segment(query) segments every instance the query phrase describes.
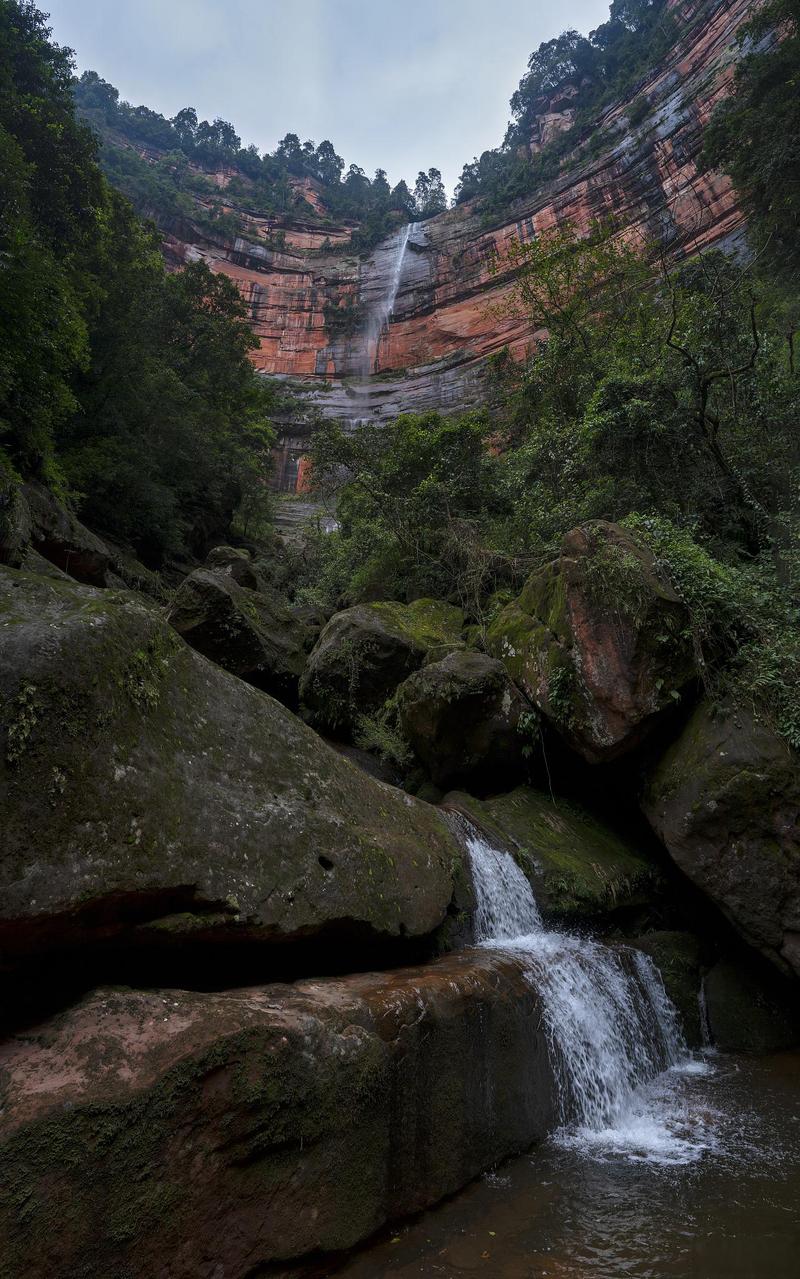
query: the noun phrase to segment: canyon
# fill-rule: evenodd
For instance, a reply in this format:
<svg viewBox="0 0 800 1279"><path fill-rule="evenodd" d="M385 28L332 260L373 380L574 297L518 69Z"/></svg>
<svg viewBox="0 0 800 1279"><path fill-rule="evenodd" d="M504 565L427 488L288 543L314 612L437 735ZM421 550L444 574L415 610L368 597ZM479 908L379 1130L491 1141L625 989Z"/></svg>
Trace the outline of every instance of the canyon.
<svg viewBox="0 0 800 1279"><path fill-rule="evenodd" d="M561 163L560 172L532 196L489 218L476 203L465 203L432 218L400 228L364 260L347 249L356 225L255 217L233 204L225 207L242 215L246 232L228 243L186 233L167 235L164 251L174 267L200 258L235 281L246 301L259 346L253 357L259 371L283 379L324 418L388 420L404 411L457 410L480 401L486 360L504 349L521 359L535 337L523 319L505 311L511 278L503 260L512 240L525 243L553 227L571 226L582 234L597 220L612 220L630 242L661 242L674 260L714 247L733 254L744 249L745 219L731 182L724 174L702 169L702 129L729 88L740 50L736 34L753 12L753 0L718 3L672 0L669 6L682 34L666 58L623 99L605 107ZM303 483L302 459L308 447L310 420L301 414L281 424L275 487L289 491ZM573 122L568 93L561 90L543 105L529 144L533 155ZM312 181L304 179L302 194L321 214L325 209ZM224 194L226 174L217 177ZM283 247L272 247L279 232Z"/></svg>

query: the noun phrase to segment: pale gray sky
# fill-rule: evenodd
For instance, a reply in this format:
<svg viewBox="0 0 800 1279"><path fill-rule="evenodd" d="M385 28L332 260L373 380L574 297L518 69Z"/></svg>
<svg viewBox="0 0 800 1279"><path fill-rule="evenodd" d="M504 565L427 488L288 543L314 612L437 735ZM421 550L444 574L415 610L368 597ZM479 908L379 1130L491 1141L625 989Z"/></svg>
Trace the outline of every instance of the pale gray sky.
<svg viewBox="0 0 800 1279"><path fill-rule="evenodd" d="M451 191L464 162L502 140L508 118L508 100L525 70L528 55L539 43L572 26L586 33L608 17L608 0L565 0L559 4L518 0L318 0L48 0L38 2L50 14L56 40L75 49L79 70L93 69L118 87L123 98L173 116L182 106L194 105L201 117L230 119L245 142L269 151L289 130L318 143L327 136L347 161L361 164L370 175L380 165L394 184L403 176L413 184L418 169L439 166Z"/></svg>

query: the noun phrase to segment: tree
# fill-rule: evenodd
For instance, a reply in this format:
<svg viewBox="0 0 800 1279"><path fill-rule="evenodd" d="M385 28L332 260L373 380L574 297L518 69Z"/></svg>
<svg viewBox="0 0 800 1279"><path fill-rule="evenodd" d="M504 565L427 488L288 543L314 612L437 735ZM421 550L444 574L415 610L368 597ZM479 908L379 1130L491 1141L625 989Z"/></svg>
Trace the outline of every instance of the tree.
<svg viewBox="0 0 800 1279"><path fill-rule="evenodd" d="M331 141L326 139L316 148L315 161L316 173L320 180L329 185L337 185L340 181L344 166L344 161L336 152Z"/></svg>
<svg viewBox="0 0 800 1279"><path fill-rule="evenodd" d="M730 173L748 211L752 236L784 275L788 268L796 273L800 265L800 31L800 0L770 0L741 32L740 41L757 41L780 28L781 38L744 58L737 67L733 95L716 110L706 133L705 159Z"/></svg>
<svg viewBox="0 0 800 1279"><path fill-rule="evenodd" d="M447 199L441 173L438 169L432 167L427 172L419 171L414 192L414 200L416 211L419 217L426 218L442 212L447 208Z"/></svg>
<svg viewBox="0 0 800 1279"><path fill-rule="evenodd" d="M194 146L196 136L198 128L198 118L196 110L191 107L185 107L171 120L178 137L179 145L185 150L191 150Z"/></svg>

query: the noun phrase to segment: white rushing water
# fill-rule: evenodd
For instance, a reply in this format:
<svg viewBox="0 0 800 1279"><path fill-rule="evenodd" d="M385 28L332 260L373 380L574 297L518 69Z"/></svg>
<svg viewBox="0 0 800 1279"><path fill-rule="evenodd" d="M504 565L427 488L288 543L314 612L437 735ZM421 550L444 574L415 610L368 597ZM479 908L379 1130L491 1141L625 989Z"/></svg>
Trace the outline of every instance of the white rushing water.
<svg viewBox="0 0 800 1279"><path fill-rule="evenodd" d="M493 846L466 818L452 816L468 854L476 897L474 922L476 942L523 956L526 976L540 996L543 1020L558 1088L562 1125L557 1140L601 1157L619 1155L665 1163L684 1163L698 1158L711 1144L708 1120L685 1114L680 1103L680 1075L707 1069L702 1062L692 1062L676 1014L654 962L645 954L627 947L612 948L591 939L545 930L527 877L508 853Z"/></svg>
<svg viewBox="0 0 800 1279"><path fill-rule="evenodd" d="M376 371L380 342L393 314L403 277L403 268L412 226L409 222L401 231L376 249L371 260L371 269L380 281L380 286L374 296L368 298L367 311L363 334L364 350L362 374L367 377Z"/></svg>

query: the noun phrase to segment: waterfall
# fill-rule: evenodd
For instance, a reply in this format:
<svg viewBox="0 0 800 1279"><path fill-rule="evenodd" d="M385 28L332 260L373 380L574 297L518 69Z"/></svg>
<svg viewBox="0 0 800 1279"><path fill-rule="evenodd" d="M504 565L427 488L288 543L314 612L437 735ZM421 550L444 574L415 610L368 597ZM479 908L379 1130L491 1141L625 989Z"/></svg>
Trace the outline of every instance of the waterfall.
<svg viewBox="0 0 800 1279"><path fill-rule="evenodd" d="M626 947L609 947L591 939L545 930L527 877L508 853L495 847L466 818L452 813L449 818L466 848L476 897L474 924L477 943L502 949L522 959L526 977L541 1000L543 1024L559 1093L563 1129L591 1136L635 1129L635 1141L657 1138L662 1148L672 1136L649 1115L642 1125L641 1091L663 1071L683 1065L689 1054L675 1013L655 964L646 954Z"/></svg>
<svg viewBox="0 0 800 1279"><path fill-rule="evenodd" d="M364 329L364 350L361 373L367 377L376 371L380 342L394 311L403 276L403 267L412 226L410 221L403 229L375 251L372 262L380 287L376 295L369 303Z"/></svg>

